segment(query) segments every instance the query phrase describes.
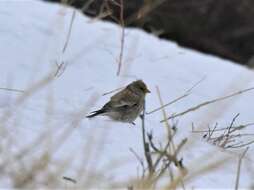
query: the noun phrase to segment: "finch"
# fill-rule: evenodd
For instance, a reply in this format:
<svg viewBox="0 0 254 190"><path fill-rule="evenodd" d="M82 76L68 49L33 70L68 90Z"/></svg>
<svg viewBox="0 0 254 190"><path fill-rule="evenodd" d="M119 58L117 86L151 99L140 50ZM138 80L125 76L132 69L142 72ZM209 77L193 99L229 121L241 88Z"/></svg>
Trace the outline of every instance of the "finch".
<svg viewBox="0 0 254 190"><path fill-rule="evenodd" d="M138 80L133 82L128 85L122 90L111 97L110 101L108 102L100 109L91 113L91 114L85 117L89 118L93 118L93 117L101 115L110 117L113 120L117 121L130 123L134 124L135 119L139 116L142 111L144 106L144 102L146 94L150 92L145 83L141 80Z"/></svg>

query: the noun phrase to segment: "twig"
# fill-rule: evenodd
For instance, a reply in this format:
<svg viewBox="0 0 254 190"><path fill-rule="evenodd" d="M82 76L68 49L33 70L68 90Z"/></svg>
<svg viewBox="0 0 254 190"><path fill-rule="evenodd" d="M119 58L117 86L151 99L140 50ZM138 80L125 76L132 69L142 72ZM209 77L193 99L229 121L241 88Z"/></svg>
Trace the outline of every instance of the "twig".
<svg viewBox="0 0 254 190"><path fill-rule="evenodd" d="M173 147L174 150L175 148L175 146L173 142L172 141L172 135L170 126L168 122L167 121L165 125L167 129L168 141L171 142L171 143ZM160 90L158 86L156 86L156 90L159 100L161 106L163 105L163 101L161 95ZM164 118L166 118L167 113L166 112L164 108L162 108L162 113Z"/></svg>
<svg viewBox="0 0 254 190"><path fill-rule="evenodd" d="M191 88L186 91L186 93L189 93L202 82L206 79L206 76L203 76L199 81L194 84Z"/></svg>
<svg viewBox="0 0 254 190"><path fill-rule="evenodd" d="M148 1L152 3L148 4L144 4L144 6L140 8L140 10L136 13L132 15L128 18L126 19L127 21L125 22L129 25L138 19L144 18L146 16L153 10L157 8L159 6L164 2L167 0L154 0L152 1Z"/></svg>
<svg viewBox="0 0 254 190"><path fill-rule="evenodd" d="M165 173L166 169L170 166L171 162L170 160L169 163L168 161L160 171L158 175L155 177L154 181L158 181L158 178L159 180L161 176ZM173 178L173 177L172 176L172 178Z"/></svg>
<svg viewBox="0 0 254 190"><path fill-rule="evenodd" d="M151 111L146 113L147 114L151 114L164 108L168 106L173 104L174 103L175 103L180 100L190 95L191 91L206 78L204 76L203 78L193 85L192 87L185 91L185 93L181 96L166 104L164 104L157 108Z"/></svg>
<svg viewBox="0 0 254 190"><path fill-rule="evenodd" d="M150 114L151 114L157 111L161 110L161 109L173 104L174 103L188 96L189 96L189 94L185 94L177 98L166 104L155 109L151 111L146 113L147 115Z"/></svg>
<svg viewBox="0 0 254 190"><path fill-rule="evenodd" d="M190 181L192 179L197 178L195 177L202 175L206 175L204 174L210 172L214 170L226 162L231 158L229 157L224 157L226 158L222 158L219 160L215 160L214 162L210 163L207 165L203 166L199 166L195 172L194 170L191 174L191 175L185 176L188 175L187 174L187 170L185 170L183 169L181 174L175 178L175 179L172 183L168 184L168 186L164 189L177 189L177 186L181 181L183 177L186 176L186 177L185 179L186 181Z"/></svg>
<svg viewBox="0 0 254 190"><path fill-rule="evenodd" d="M167 130L167 141L168 141L163 151L161 152L167 152L168 149L170 151L171 149L170 144L172 147L172 152L174 152L175 148L175 143L174 145L173 137L172 133L171 128L168 122L165 122L165 126ZM164 173L171 163L172 162L168 162L164 167L165 168L161 169L159 173L155 179L156 182L160 177L160 176L164 174ZM160 90L158 86L156 86L156 91L159 99L160 105L161 106L163 105L163 101L161 95ZM155 167L157 167L161 160L164 156L164 154L159 154L159 156L156 161L155 163ZM166 110L163 108L161 108L163 117L166 118ZM171 178L173 178L173 172L171 172Z"/></svg>
<svg viewBox="0 0 254 190"><path fill-rule="evenodd" d="M161 120L160 122L165 122L167 120L181 116L182 116L190 112L192 112L200 108L210 104L224 100L241 94L245 93L249 91L254 90L254 87L246 89L245 89L231 94L223 97L218 98L204 102L198 105L188 109L187 110L180 113L176 114L172 116L170 116L166 119Z"/></svg>
<svg viewBox="0 0 254 190"><path fill-rule="evenodd" d="M93 18L88 22L90 23L95 22L95 21L104 19L104 18L109 16L113 13L111 11L107 11L102 13L101 13L97 16Z"/></svg>
<svg viewBox="0 0 254 190"><path fill-rule="evenodd" d="M145 166L143 161L141 157L131 148L129 150L131 151L140 164L142 168L142 179L144 177L145 173Z"/></svg>
<svg viewBox="0 0 254 190"><path fill-rule="evenodd" d="M70 24L69 29L67 36L66 41L63 48L62 53L64 53L68 45L70 38L71 32L73 27L73 23L75 18L76 12L77 11L73 10L72 16Z"/></svg>
<svg viewBox="0 0 254 190"><path fill-rule="evenodd" d="M216 123L212 131L209 132L208 140L211 138L215 131L218 125L218 123Z"/></svg>
<svg viewBox="0 0 254 190"><path fill-rule="evenodd" d="M239 118L240 113L238 113L233 119L231 122L231 123L228 129L228 133L231 133L231 128L232 130L233 124L234 124L236 119L237 119L238 116Z"/></svg>
<svg viewBox="0 0 254 190"><path fill-rule="evenodd" d="M164 155L163 154L159 154L159 156L155 162L154 167L157 168L160 162ZM169 147L170 146L170 142L169 140L165 147L163 151L161 152L166 152L166 151Z"/></svg>
<svg viewBox="0 0 254 190"><path fill-rule="evenodd" d="M179 155L178 154L182 148L187 142L187 138L184 138L181 142L177 147L175 151L175 155Z"/></svg>
<svg viewBox="0 0 254 190"><path fill-rule="evenodd" d="M195 131L192 123L192 132L199 133L205 133L205 135L203 135L203 138L205 138L207 142L211 143L224 149L235 148L240 148L245 147L253 143L254 143L254 140L249 142L245 143L242 141L238 140L238 138L240 138L243 136L253 136L254 134L246 133L243 134L239 133L236 134L235 135L236 131L244 129L247 125L251 125L253 123L251 123L244 125L240 125L236 127L233 126L237 118L240 114L237 114L232 120L229 126L225 128L220 129L216 129L217 125L218 125L216 122L216 124L212 131L211 131L209 127L208 128L208 132L207 130L201 131ZM222 134L215 136L217 135L212 135L217 132L222 132Z"/></svg>
<svg viewBox="0 0 254 190"><path fill-rule="evenodd" d="M124 49L125 37L125 30L124 17L123 13L124 14L123 0L120 0L120 17L121 33L121 44L119 57L118 68L117 72L117 76L121 75L120 74L121 69L123 60Z"/></svg>
<svg viewBox="0 0 254 190"><path fill-rule="evenodd" d="M120 90L124 88L125 87L122 87L115 89L108 92L103 93L102 96L104 96L115 92Z"/></svg>
<svg viewBox="0 0 254 190"><path fill-rule="evenodd" d="M233 131L240 130L246 127L254 125L254 123L246 123L248 124L244 124L237 126L233 126L232 129ZM194 128L192 128L192 133L204 133L209 131L206 130L194 130ZM223 131L229 128L227 127L223 127L225 128L215 129L214 132L220 131Z"/></svg>
<svg viewBox="0 0 254 190"><path fill-rule="evenodd" d="M68 32L65 43L62 50L62 54L64 54L68 46L71 34L71 33L73 26L74 21L76 13L76 12L77 11L73 10L72 16ZM64 71L66 68L68 63L63 61L60 61L59 65L56 60L56 63L55 63L57 67L57 69L54 76L56 77L60 77L64 72Z"/></svg>
<svg viewBox="0 0 254 190"><path fill-rule="evenodd" d="M152 175L154 171L153 164L151 156L150 148L148 142L147 144L146 140L145 136L146 138L145 125L145 99L144 101L144 105L142 117L142 134L143 144L145 157L148 165L149 175L149 177L152 176Z"/></svg>
<svg viewBox="0 0 254 190"><path fill-rule="evenodd" d="M187 138L184 143L184 141L182 141L182 142L176 149L175 146L171 129L169 124L167 120L165 123L166 128L167 126L168 144L169 146L166 145L164 153L165 152L168 150L166 148L168 147L170 151L170 144L171 144L173 155L174 153L175 160L176 160L175 164L180 170L182 167L182 165L180 165L177 159L177 155L180 150L187 141ZM158 86L156 86L157 93L160 103L161 107L163 105L163 101L161 95L160 90ZM190 93L191 90L203 80L201 80L192 87L186 91L186 94ZM163 117L166 118L166 111L163 106L162 111ZM167 168L163 169L162 168L160 175L159 173L158 177L162 175L166 169ZM185 188L185 186L183 180L181 180L181 184L183 188L184 190ZM157 161L159 162L160 156ZM163 155L162 153L161 155Z"/></svg>
<svg viewBox="0 0 254 190"><path fill-rule="evenodd" d="M94 1L95 0L89 0L85 3L84 4L81 8L81 11L84 12L87 10Z"/></svg>
<svg viewBox="0 0 254 190"><path fill-rule="evenodd" d="M8 88L0 87L0 90L10 91L13 92L23 93L26 91L17 89Z"/></svg>
<svg viewBox="0 0 254 190"><path fill-rule="evenodd" d="M232 138L231 133L235 131L231 131L231 129L233 125L235 122L235 121L240 114L238 113L232 120L230 125L227 130L225 130L223 135L222 136L223 144L222 142L220 146L224 148L228 143L229 145L229 139Z"/></svg>
<svg viewBox="0 0 254 190"><path fill-rule="evenodd" d="M246 143L242 143L241 145L229 147L232 148L241 148L249 145L254 143L254 139L253 141L250 141Z"/></svg>
<svg viewBox="0 0 254 190"><path fill-rule="evenodd" d="M235 190L238 190L240 177L240 172L241 168L242 160L246 154L248 150L248 147L247 147L244 152L240 155L237 168L237 173L236 177Z"/></svg>
<svg viewBox="0 0 254 190"><path fill-rule="evenodd" d="M67 64L68 63L62 62L59 64L58 65L57 60L55 63L57 67L57 69L54 75L56 77L60 77L64 72L66 68Z"/></svg>

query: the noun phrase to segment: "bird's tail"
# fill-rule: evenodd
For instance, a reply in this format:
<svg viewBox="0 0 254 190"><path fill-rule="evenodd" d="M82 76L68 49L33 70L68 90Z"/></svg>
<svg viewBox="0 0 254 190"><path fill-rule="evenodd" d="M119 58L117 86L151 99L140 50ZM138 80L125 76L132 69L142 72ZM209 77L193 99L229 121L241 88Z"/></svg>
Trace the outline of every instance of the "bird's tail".
<svg viewBox="0 0 254 190"><path fill-rule="evenodd" d="M91 118L101 114L105 113L105 110L101 109L100 110L94 111L90 113L91 114L86 116L87 118Z"/></svg>

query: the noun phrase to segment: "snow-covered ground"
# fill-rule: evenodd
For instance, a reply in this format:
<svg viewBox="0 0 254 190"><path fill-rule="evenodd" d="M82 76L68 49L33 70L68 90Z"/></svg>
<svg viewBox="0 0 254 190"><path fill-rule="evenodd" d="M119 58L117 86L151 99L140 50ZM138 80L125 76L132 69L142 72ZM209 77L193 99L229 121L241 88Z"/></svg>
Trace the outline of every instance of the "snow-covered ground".
<svg viewBox="0 0 254 190"><path fill-rule="evenodd" d="M202 102L240 90L254 86L254 76L252 71L231 62L183 48L174 43L159 39L138 29L126 29L123 63L120 76L116 76L121 39L121 28L115 24L91 19L77 12L75 18L69 43L64 55L62 50L65 43L73 10L69 8L39 1L0 1L0 87L20 89L26 93L0 90L0 112L2 116L11 113L10 117L1 125L2 133L10 138L13 145L7 144L8 150L3 150L7 158L18 152L43 134L47 134L47 140L45 144L37 147L32 156L40 156L42 152L46 150L54 152L50 168L71 159L72 163L61 175L80 179L74 171L78 170L90 180L91 171L101 174L104 167L104 177L111 181L125 180L129 177L136 177L138 162L129 149L134 149L139 155L143 156L141 132L141 121L137 119L135 128L129 124L113 122L103 117L89 120L84 117L88 112L99 108L109 99L111 94L106 96L102 94L125 85L137 79L144 79L152 93L147 96L146 102L147 112L160 106L155 86L159 86L164 103L168 102L182 95L200 79L205 78L192 92L188 97L166 108L168 114L177 113ZM240 124L254 122L254 104L253 100L254 90L244 94L203 108L179 118L179 127L176 139L178 143L183 137L188 137L190 142L195 141L194 145L185 147L181 154L185 166L191 170L216 158L225 155L231 155L235 158L222 167L210 173L205 174L186 184L187 187L206 188L234 188L238 160L235 155L243 150L236 150L232 153L225 152L207 143L201 138L201 134L195 136L191 134L191 123L198 127L204 127L218 122L221 127L228 125L236 114L241 113L236 123ZM250 147L242 168L240 183L240 187L246 188L250 186L253 181L250 170L254 171L253 156L253 148ZM166 135L163 126L160 122L163 114L159 111L153 114L146 116L148 128L152 130L157 141L163 141ZM56 63L67 63L65 69L51 81L37 90L38 83L51 73L55 73L57 69ZM4 175L0 180L1 187L12 187L11 181ZM198 162L200 158L207 154L211 155ZM21 171L13 166L9 171L14 170ZM252 125L247 129L253 133ZM56 150L57 143L62 144Z"/></svg>

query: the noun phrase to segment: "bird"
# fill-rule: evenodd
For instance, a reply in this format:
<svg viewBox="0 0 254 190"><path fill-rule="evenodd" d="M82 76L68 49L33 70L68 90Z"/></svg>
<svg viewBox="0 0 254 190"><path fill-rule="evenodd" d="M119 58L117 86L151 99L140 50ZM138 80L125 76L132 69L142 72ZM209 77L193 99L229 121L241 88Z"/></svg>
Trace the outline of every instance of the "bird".
<svg viewBox="0 0 254 190"><path fill-rule="evenodd" d="M113 120L131 124L135 125L134 121L135 121L142 111L144 107L144 103L146 94L151 92L150 91L142 80L137 80L129 84L122 90L117 93L110 98L110 102L109 100L101 109L91 112L90 115L86 116L88 118L92 118L96 116L107 116Z"/></svg>

